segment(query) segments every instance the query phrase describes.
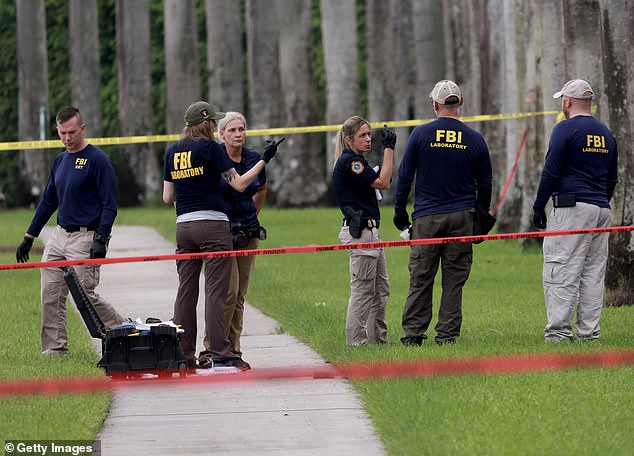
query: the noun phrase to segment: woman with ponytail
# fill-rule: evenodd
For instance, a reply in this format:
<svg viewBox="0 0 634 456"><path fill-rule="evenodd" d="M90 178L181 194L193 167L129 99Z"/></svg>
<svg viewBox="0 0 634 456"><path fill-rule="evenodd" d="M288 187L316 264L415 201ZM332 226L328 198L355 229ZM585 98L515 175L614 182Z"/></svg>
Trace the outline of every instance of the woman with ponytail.
<svg viewBox="0 0 634 456"><path fill-rule="evenodd" d="M368 163L365 156L371 149L372 138L370 122L359 116L352 116L344 122L337 136L335 151L335 162L332 179L335 197L344 216L339 238L343 244L374 242L380 241L379 227L380 217L376 189L383 190L390 188L392 174L394 149L397 137L393 130L385 126L381 131L381 140L384 150L383 162L379 171L375 171ZM385 312L390 290L385 257L383 248L349 249L350 273L350 295L346 320L346 345L352 346L387 342L387 327L385 321Z"/></svg>

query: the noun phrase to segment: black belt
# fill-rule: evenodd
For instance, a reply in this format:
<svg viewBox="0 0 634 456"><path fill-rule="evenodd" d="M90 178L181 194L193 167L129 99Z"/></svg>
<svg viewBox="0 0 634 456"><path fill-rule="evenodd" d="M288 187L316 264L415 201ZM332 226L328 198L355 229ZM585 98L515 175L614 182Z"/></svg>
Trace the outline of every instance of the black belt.
<svg viewBox="0 0 634 456"><path fill-rule="evenodd" d="M376 228L378 229L380 225L380 220L376 220L371 218L363 218L362 221L362 226L369 229ZM344 218L343 221L343 226L349 226L349 222L348 220Z"/></svg>
<svg viewBox="0 0 634 456"><path fill-rule="evenodd" d="M60 227L67 232L70 233L81 231L85 232L86 231L94 231L98 228L99 224L97 223L92 223L87 226L67 225L65 225L59 224Z"/></svg>
<svg viewBox="0 0 634 456"><path fill-rule="evenodd" d="M239 226L234 226L236 227L232 227L231 231L232 235L236 235L241 233L247 237L250 238L259 238L260 236L260 228L250 229L243 229Z"/></svg>

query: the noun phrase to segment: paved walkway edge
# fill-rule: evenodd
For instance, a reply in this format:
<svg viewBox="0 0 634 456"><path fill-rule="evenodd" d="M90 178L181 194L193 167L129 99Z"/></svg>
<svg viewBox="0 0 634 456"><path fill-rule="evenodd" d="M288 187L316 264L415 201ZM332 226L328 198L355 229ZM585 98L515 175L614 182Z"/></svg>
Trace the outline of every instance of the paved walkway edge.
<svg viewBox="0 0 634 456"><path fill-rule="evenodd" d="M216 385L139 388L117 390L108 416L99 435L103 455L117 455L134 453L160 455L190 454L205 455L229 454L234 455L385 455L385 450L350 383L340 379L312 379L308 380L283 380ZM101 283L97 291L127 317L138 318L156 317L166 320L171 317L178 281L174 261L160 261L104 265L101 269ZM247 304L242 342L243 356L255 368L281 368L324 365L324 361L311 349L288 334L277 334L278 323ZM108 257L172 254L175 247L151 228L132 226L114 226ZM200 348L204 303L201 295L198 306Z"/></svg>

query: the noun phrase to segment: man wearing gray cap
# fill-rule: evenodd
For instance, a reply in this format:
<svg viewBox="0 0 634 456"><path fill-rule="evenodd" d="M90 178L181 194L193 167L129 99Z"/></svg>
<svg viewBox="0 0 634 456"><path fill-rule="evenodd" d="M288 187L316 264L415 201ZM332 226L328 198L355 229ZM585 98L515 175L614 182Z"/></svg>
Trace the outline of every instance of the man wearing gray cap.
<svg viewBox="0 0 634 456"><path fill-rule="evenodd" d="M460 110L464 100L459 86L454 81L442 80L437 83L430 94L437 120L417 126L409 137L400 167L395 198L394 224L401 231L409 225L409 217L406 210L407 199L416 176L413 219L411 234L412 239L470 236L474 234L474 218L476 206L488 214L492 190L492 171L488 147L482 135L459 120ZM421 345L432 318L432 297L434 280L440 263L442 270L442 295L438 315L435 340L437 344L454 343L460 334L462 319L462 290L469 276L472 262L472 244L464 242L412 246L409 263L410 285L401 323L405 333L401 340L404 345Z"/></svg>
<svg viewBox="0 0 634 456"><path fill-rule="evenodd" d="M586 80L576 79L567 82L552 98L561 98L561 108L566 120L554 125L533 209L532 221L536 228L563 231L588 228L607 227L611 221L610 203L617 181L617 145L614 137L608 128L591 115L591 105L594 92ZM578 340L592 340L600 338L600 319L603 303L604 280L608 254L608 233L589 233L585 234L544 237L543 244L543 287L548 322L543 332L546 342L570 341L573 337L572 319L576 308L575 335ZM553 207L550 216L546 217L545 206L552 195Z"/></svg>

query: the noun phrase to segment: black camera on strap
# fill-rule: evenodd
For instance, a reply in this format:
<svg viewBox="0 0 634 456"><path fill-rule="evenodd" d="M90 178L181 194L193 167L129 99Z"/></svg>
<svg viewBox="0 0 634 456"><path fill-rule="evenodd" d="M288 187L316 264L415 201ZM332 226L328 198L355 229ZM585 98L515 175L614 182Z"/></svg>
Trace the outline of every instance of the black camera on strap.
<svg viewBox="0 0 634 456"><path fill-rule="evenodd" d="M260 240L265 240L267 237L267 233L265 228L261 226L253 229L249 229L244 227L238 222L231 222L231 230L233 245L234 250L239 249L245 249L248 245L251 238L257 238Z"/></svg>

